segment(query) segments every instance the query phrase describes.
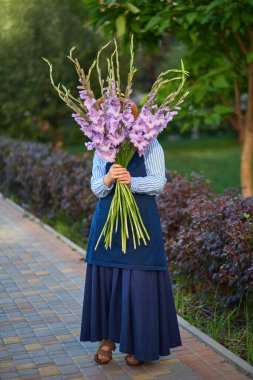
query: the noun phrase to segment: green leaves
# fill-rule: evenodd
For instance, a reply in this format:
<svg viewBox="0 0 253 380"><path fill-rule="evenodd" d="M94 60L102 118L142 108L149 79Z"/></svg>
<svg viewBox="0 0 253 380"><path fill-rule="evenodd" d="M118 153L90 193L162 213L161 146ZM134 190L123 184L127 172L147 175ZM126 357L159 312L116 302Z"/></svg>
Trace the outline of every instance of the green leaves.
<svg viewBox="0 0 253 380"><path fill-rule="evenodd" d="M169 18L164 18L166 19L162 20L161 21L159 24L158 33L162 33L168 30L170 23Z"/></svg>
<svg viewBox="0 0 253 380"><path fill-rule="evenodd" d="M48 58L53 65L54 71L54 80L56 84L61 83L65 84L66 88L74 89L73 95L76 95L76 79L73 73L73 67L68 61L65 65L67 55L71 46L76 45L78 49L80 61L84 62L84 68L87 69L92 62L92 57L97 51L99 37L93 33L84 22L84 11L80 3L78 17L70 7L68 0L56 1L45 0L41 2L27 1L16 4L11 0L5 0L6 6L8 10L5 21L3 17L5 8L1 7L0 11L2 22L0 34L1 88L1 100L0 104L1 122L0 129L4 129L17 137L28 139L43 135L43 139L51 139L53 129L53 125L62 124L62 120L69 117L69 111L50 84L48 65L41 57ZM35 120L42 119L50 124L48 133L41 132L41 127ZM97 92L98 86L96 82L94 87ZM86 44L88 39L90 43ZM6 30L6 37L4 31Z"/></svg>
<svg viewBox="0 0 253 380"><path fill-rule="evenodd" d="M152 17L151 18L147 24L145 28L145 31L147 31L151 29L158 24L161 20L161 19L160 15L156 15Z"/></svg>
<svg viewBox="0 0 253 380"><path fill-rule="evenodd" d="M234 112L233 108L229 107L225 105L220 104L216 104L218 105L215 105L213 109L215 112L220 114L221 115L225 115L229 113Z"/></svg>
<svg viewBox="0 0 253 380"><path fill-rule="evenodd" d="M117 6L106 9L109 28L115 29L115 19L120 26L120 36L125 32L123 41L126 46L129 42L129 33L134 32L136 36L136 42L149 52L155 51L165 32L171 34L175 40L185 46L183 59L191 75L191 102L194 108L204 112L197 112L194 118L200 118L199 126L205 122L205 114L210 126L212 119L216 126L224 121L229 112L226 105L234 103L234 79L238 80L241 94L247 91L247 67L253 60L253 51L250 51L248 35L248 29L253 22L253 0L232 1L216 0L192 2L188 3L182 0L175 2L155 2L146 0L144 4L141 0L134 1L128 2L117 2ZM249 53L246 58L241 52L238 42L233 36L237 32ZM211 108L217 115L210 118L208 114ZM121 19L116 19L124 14L125 20ZM132 8L130 4L134 5L137 9ZM214 108L215 104L222 107ZM96 17L102 17L104 12ZM184 118L189 118L187 113ZM195 123L194 119L189 121Z"/></svg>
<svg viewBox="0 0 253 380"><path fill-rule="evenodd" d="M218 125L220 122L220 115L215 113L209 113L211 114L206 114L205 118L204 119L204 123L205 121L206 125Z"/></svg>
<svg viewBox="0 0 253 380"><path fill-rule="evenodd" d="M251 50L248 54L246 58L248 64L252 62L253 60L253 51Z"/></svg>
<svg viewBox="0 0 253 380"><path fill-rule="evenodd" d="M118 16L115 22L116 27L117 35L119 38L122 38L126 32L126 19L125 15L121 14L123 15Z"/></svg>
<svg viewBox="0 0 253 380"><path fill-rule="evenodd" d="M240 19L236 18L234 18L231 23L232 29L233 31L237 31L239 29L240 25Z"/></svg>
<svg viewBox="0 0 253 380"><path fill-rule="evenodd" d="M131 12L135 14L136 14L140 12L140 9L131 3L127 2L124 4L124 5L126 9L127 9Z"/></svg>
<svg viewBox="0 0 253 380"><path fill-rule="evenodd" d="M221 5L224 5L224 1L222 0L214 0L210 2L209 3L205 8L205 12L207 13L209 12L215 8Z"/></svg>
<svg viewBox="0 0 253 380"><path fill-rule="evenodd" d="M190 13L186 14L186 18L190 26L193 22L197 17L197 13L195 12L188 12Z"/></svg>
<svg viewBox="0 0 253 380"><path fill-rule="evenodd" d="M229 84L225 76L223 75L219 75L214 79L213 83L213 87L214 86L220 89L227 88L229 87Z"/></svg>

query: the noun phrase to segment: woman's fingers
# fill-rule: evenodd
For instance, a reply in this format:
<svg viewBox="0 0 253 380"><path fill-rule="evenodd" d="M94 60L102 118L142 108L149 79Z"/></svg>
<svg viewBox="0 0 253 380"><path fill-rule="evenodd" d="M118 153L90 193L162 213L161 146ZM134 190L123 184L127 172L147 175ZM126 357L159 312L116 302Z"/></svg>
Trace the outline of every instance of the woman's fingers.
<svg viewBox="0 0 253 380"><path fill-rule="evenodd" d="M131 177L129 172L127 170L126 172L120 175L118 175L116 179L122 184L126 184L130 186L131 181Z"/></svg>
<svg viewBox="0 0 253 380"><path fill-rule="evenodd" d="M118 164L113 164L112 167L115 168L122 168L122 165Z"/></svg>
<svg viewBox="0 0 253 380"><path fill-rule="evenodd" d="M118 169L113 171L115 172L113 173L118 174L122 174L127 173L127 170L123 169Z"/></svg>
<svg viewBox="0 0 253 380"><path fill-rule="evenodd" d="M127 174L127 170L125 169L119 169L121 170L118 169L116 170L114 170L113 173L114 175L118 177L118 176L125 175Z"/></svg>
<svg viewBox="0 0 253 380"><path fill-rule="evenodd" d="M124 168L120 165L119 164L115 164L113 165L112 165L109 171L111 176L114 180L118 178L118 176L119 176L127 172L126 168Z"/></svg>
<svg viewBox="0 0 253 380"><path fill-rule="evenodd" d="M117 175L117 179L121 179L129 177L128 176L128 174L126 173L122 173Z"/></svg>
<svg viewBox="0 0 253 380"><path fill-rule="evenodd" d="M112 178L121 182L122 183L130 184L130 174L128 170L120 165L121 164L113 164L110 169L110 171Z"/></svg>
<svg viewBox="0 0 253 380"><path fill-rule="evenodd" d="M124 172L126 173L121 173L117 175L116 174L116 179L121 179L130 178L130 173L128 172Z"/></svg>

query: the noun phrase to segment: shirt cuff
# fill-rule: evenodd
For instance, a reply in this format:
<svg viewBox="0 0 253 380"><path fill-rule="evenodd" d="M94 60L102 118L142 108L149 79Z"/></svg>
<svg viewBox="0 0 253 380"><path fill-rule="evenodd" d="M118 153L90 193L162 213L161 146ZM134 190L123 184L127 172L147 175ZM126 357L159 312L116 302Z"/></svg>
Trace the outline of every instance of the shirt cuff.
<svg viewBox="0 0 253 380"><path fill-rule="evenodd" d="M104 176L102 179L102 184L104 189L107 190L111 190L112 189L114 185L114 180L112 183L109 187L105 185L104 180Z"/></svg>
<svg viewBox="0 0 253 380"><path fill-rule="evenodd" d="M138 181L137 177L131 177L131 183L130 188L132 192L137 192L138 186Z"/></svg>

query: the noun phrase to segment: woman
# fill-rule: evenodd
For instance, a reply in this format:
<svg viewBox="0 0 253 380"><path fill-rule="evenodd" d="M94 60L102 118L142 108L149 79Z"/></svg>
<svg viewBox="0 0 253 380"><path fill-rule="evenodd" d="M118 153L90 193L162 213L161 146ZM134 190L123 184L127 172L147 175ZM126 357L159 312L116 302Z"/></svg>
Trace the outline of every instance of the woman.
<svg viewBox="0 0 253 380"><path fill-rule="evenodd" d="M140 365L145 361L158 360L160 355L170 355L170 347L182 346L178 325L168 270L160 221L156 201L156 195L163 191L166 182L165 171L164 152L157 139L153 139L141 158L136 151L126 169L120 165L102 161L96 154L94 155L91 182L91 189L99 199L92 222L88 243L86 259L87 265L80 337L80 341L100 341L99 347L93 359L100 364L107 364L112 358L112 352L116 347L115 343L120 343L119 351L126 353L125 360L128 365ZM135 249L130 235L125 255L121 250L120 229L113 235L112 247L106 250L102 238L96 250L94 248L106 220L111 201L115 190L115 181L128 185L133 193L150 238L146 245L142 244Z"/></svg>

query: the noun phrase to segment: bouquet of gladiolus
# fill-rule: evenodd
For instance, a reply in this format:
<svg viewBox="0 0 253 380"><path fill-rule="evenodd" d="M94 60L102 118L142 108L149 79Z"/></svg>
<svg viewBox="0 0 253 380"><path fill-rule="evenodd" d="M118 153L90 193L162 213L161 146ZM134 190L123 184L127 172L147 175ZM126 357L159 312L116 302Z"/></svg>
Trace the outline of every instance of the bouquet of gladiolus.
<svg viewBox="0 0 253 380"><path fill-rule="evenodd" d="M75 112L71 114L89 141L84 143L89 151L93 149L100 158L109 162L115 162L126 168L136 150L138 151L139 156L143 155L150 142L162 131L178 112L180 104L188 94L188 90L181 94L188 73L184 68L183 62L181 59L181 69L168 70L160 74L151 89L146 102L142 107L139 114L136 105L130 98L132 91L132 82L134 74L137 70L133 65L134 56L133 47L133 35L130 44L130 65L125 93L121 93L120 69L117 44L114 38L115 49L107 61L108 70L105 87L99 63L101 53L111 42L102 47L86 75L77 60L72 57L72 52L76 47L71 48L68 58L74 63L79 79L80 85L76 87L79 91L79 97L75 98L63 84L61 89L59 83L56 87L52 77L52 65L48 60L42 57L49 65L51 83L63 101ZM150 238L141 217L140 212L134 197L128 185L116 181L115 191L106 221L96 245L95 250L101 238L105 235L104 244L106 249L111 248L113 231L117 232L120 219L122 247L122 252L126 254L126 245L131 230L135 250L136 244L140 245L142 240L145 245ZM178 80L179 84L174 92L168 94L160 106L156 104L158 91L164 84ZM101 98L96 99L91 87L90 80L92 72L96 66L97 76L101 89ZM173 73L177 73L175 77L167 78Z"/></svg>

